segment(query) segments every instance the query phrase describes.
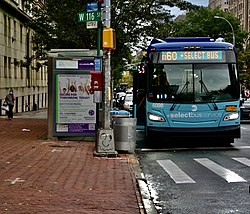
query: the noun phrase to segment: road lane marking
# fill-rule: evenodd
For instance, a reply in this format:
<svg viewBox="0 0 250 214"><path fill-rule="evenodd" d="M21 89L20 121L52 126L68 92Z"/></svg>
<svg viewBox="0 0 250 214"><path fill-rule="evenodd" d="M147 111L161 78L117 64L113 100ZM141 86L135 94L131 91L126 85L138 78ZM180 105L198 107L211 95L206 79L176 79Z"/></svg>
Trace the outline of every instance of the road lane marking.
<svg viewBox="0 0 250 214"><path fill-rule="evenodd" d="M236 182L247 182L247 181L234 172L227 169L212 161L207 158L194 158L195 162L196 161L207 168L215 173L224 179L229 183Z"/></svg>
<svg viewBox="0 0 250 214"><path fill-rule="evenodd" d="M248 128L244 127L241 126L241 129L246 130L248 130Z"/></svg>
<svg viewBox="0 0 250 214"><path fill-rule="evenodd" d="M232 158L232 159L241 163L245 165L250 167L250 160L246 158Z"/></svg>
<svg viewBox="0 0 250 214"><path fill-rule="evenodd" d="M180 183L197 183L183 171L173 162L170 160L157 160L157 161L161 167L165 170L174 181L179 184Z"/></svg>

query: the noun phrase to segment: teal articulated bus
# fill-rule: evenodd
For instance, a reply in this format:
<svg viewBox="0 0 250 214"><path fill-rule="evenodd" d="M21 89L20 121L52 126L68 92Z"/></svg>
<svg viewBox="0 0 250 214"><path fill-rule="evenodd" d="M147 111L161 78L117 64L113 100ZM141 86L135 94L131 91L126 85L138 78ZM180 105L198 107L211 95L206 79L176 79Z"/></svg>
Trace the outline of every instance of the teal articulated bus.
<svg viewBox="0 0 250 214"><path fill-rule="evenodd" d="M147 50L147 55L143 60L140 66L143 71L136 74L134 80L134 96L138 126L143 127L145 131L146 138L148 142L154 141L159 136L166 138L175 137L190 137L215 138L231 144L235 138L240 138L240 89L236 51L235 47L231 44L226 42L222 39L213 40L207 37L202 38L167 38L165 41L157 39L153 39Z"/></svg>

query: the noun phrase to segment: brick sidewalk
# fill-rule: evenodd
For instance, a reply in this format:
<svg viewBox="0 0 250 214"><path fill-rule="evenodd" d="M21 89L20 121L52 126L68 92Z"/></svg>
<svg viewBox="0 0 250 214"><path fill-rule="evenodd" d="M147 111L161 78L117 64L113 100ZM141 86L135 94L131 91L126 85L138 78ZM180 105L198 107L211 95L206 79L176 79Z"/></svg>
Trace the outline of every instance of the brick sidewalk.
<svg viewBox="0 0 250 214"><path fill-rule="evenodd" d="M9 121L5 118L0 118L0 125L0 213L17 213L30 214L51 213L55 214L74 213L83 213L132 214L143 213L142 209L135 176L130 167L128 154L119 154L117 158L94 157L93 153L95 146L95 142L59 141L52 141L46 140L47 132L47 119L15 118Z"/></svg>

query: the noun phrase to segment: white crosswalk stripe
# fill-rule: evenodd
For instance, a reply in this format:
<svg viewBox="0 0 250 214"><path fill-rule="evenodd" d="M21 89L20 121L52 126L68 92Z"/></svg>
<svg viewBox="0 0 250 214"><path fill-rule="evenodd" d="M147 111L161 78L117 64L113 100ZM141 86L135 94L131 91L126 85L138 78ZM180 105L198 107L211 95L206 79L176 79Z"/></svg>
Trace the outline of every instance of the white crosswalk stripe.
<svg viewBox="0 0 250 214"><path fill-rule="evenodd" d="M214 162L207 158L195 158L194 160L196 161L207 168L215 173L224 179L229 183L236 182L247 182L247 181L234 172L227 169Z"/></svg>
<svg viewBox="0 0 250 214"><path fill-rule="evenodd" d="M170 160L157 160L157 161L170 176L175 182L179 184L180 183L196 183L195 181L179 168L175 163Z"/></svg>
<svg viewBox="0 0 250 214"><path fill-rule="evenodd" d="M242 182L247 182L246 180L234 172L230 170L225 168L217 163L207 158L194 158L195 161L205 167L209 170L213 172L225 180L229 183ZM167 159L165 160L157 160L157 162L177 184L190 184L197 183L179 167L171 160ZM234 160L245 165L250 167L250 160L246 158L236 157L238 158L231 158Z"/></svg>
<svg viewBox="0 0 250 214"><path fill-rule="evenodd" d="M237 161L245 165L250 167L250 160L246 158L232 158L232 159Z"/></svg>

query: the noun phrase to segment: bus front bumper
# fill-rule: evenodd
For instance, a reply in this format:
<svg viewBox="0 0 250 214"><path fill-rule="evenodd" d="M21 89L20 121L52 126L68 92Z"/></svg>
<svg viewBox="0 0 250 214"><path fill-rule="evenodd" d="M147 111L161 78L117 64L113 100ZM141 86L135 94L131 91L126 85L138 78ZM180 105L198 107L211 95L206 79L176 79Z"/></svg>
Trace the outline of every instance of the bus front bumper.
<svg viewBox="0 0 250 214"><path fill-rule="evenodd" d="M238 126L219 127L207 128L173 128L151 127L147 127L147 135L151 137L156 136L156 137L160 135L166 137L200 137L205 138L203 137L214 138L240 138L241 136L240 125L236 125Z"/></svg>

